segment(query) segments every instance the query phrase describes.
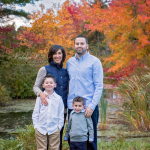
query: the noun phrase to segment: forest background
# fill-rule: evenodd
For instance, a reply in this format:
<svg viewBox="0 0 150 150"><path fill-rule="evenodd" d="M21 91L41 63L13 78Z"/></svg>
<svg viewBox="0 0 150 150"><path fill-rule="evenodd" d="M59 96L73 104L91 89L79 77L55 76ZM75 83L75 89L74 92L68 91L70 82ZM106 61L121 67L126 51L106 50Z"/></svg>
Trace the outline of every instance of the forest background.
<svg viewBox="0 0 150 150"><path fill-rule="evenodd" d="M109 1L107 0L83 1L80 3L74 3L76 2L66 0L62 5L55 5L51 8L45 10L44 4L40 4L40 9L29 14L27 12L15 10L15 7L9 7L15 5L24 5L35 1L25 0L1 0L0 7L0 16L1 22L6 22L11 19L10 15L22 16L31 20L32 20L31 27L26 27L22 26L15 30L15 24L3 26L0 27L0 104L4 105L11 99L19 99L35 97L32 88L34 84L37 73L41 66L48 64L47 55L50 47L54 44L62 45L65 49L67 54L67 58L64 64L65 67L67 60L75 54L74 45L74 39L79 34L85 35L89 41L89 52L100 59L103 65L105 77L104 79L104 83L110 83L115 86L120 84L127 78L129 78L136 74L136 75L141 76L149 73L150 61L150 0L113 0Z"/></svg>

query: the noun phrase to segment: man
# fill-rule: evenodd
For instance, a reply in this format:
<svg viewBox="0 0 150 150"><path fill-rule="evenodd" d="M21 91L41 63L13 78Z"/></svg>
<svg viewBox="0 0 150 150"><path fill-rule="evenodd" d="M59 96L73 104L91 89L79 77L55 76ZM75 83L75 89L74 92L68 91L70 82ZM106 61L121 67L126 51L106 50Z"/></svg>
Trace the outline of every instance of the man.
<svg viewBox="0 0 150 150"><path fill-rule="evenodd" d="M82 35L78 35L75 40L75 45L76 55L68 60L67 65L66 67L69 75L70 80L69 84L69 88L68 103L67 101L68 107L68 116L73 109L72 106L73 99L78 96L80 96L84 98L85 102L85 108L86 106L85 113L85 117L91 117L93 122L94 134L94 140L92 143L88 143L87 148L89 150L97 150L97 125L99 116L98 103L100 99L102 93L103 85L103 71L101 63L99 59L92 55L91 56L87 50L88 48L88 42L87 38Z"/></svg>

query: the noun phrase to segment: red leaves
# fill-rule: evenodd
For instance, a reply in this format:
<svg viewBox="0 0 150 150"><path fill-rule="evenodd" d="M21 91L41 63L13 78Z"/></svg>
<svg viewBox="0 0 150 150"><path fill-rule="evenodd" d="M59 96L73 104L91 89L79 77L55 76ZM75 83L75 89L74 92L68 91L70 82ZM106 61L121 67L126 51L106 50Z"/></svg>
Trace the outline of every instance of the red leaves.
<svg viewBox="0 0 150 150"><path fill-rule="evenodd" d="M32 31L28 31L28 30L24 28L20 30L19 31L19 32L17 36L19 41L21 42L18 44L25 46L27 46L29 48L37 48L37 50L39 49L43 49L41 47L45 44L44 39L43 41L43 37L42 39L39 35L37 35L33 32Z"/></svg>
<svg viewBox="0 0 150 150"><path fill-rule="evenodd" d="M9 32L15 31L15 27L13 26L7 26L5 27L0 27L0 33Z"/></svg>
<svg viewBox="0 0 150 150"><path fill-rule="evenodd" d="M16 36L15 37L16 33L14 25L11 26L1 27L0 28L0 48L6 53L10 53L14 50L13 49L18 47L17 43L16 45L17 40L16 39L15 40Z"/></svg>
<svg viewBox="0 0 150 150"><path fill-rule="evenodd" d="M93 4L91 7L87 4L84 3L84 7L82 9L82 18L84 18L84 24L85 30L90 31L89 34L95 31L103 32L106 38L105 41L109 45L109 49L114 51L113 52L112 56L107 59L105 59L105 63L110 61L114 64L109 68L103 70L112 74L114 74L109 78L115 78L118 80L126 76L132 75L138 67L143 67L142 63L140 63L145 61L144 60L150 53L149 48L150 50L150 0L142 1L144 0L112 0L110 3L108 8L102 8L100 3ZM150 57L149 60L150 62Z"/></svg>
<svg viewBox="0 0 150 150"><path fill-rule="evenodd" d="M68 11L72 16L75 15L79 14L78 8L76 3L69 5L67 8Z"/></svg>
<svg viewBox="0 0 150 150"><path fill-rule="evenodd" d="M132 75L135 71L136 68L140 67L144 68L145 65L139 61L135 58L136 59L133 59L131 60L129 65L124 67L125 68L120 69L115 73L112 75L110 75L106 78L109 79L113 79L114 81L114 79L118 81L123 80L125 76L126 77ZM111 68L108 68L104 69L104 72L109 72L109 69Z"/></svg>

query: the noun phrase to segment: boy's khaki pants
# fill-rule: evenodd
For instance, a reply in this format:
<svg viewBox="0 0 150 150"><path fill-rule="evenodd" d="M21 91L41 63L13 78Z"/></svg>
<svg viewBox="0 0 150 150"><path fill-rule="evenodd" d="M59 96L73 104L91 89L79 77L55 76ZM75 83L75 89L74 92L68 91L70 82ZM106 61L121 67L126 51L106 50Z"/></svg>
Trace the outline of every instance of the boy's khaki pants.
<svg viewBox="0 0 150 150"><path fill-rule="evenodd" d="M37 150L47 150L47 136L48 136L49 140L49 146L50 150L59 150L60 142L60 131L59 129L54 133L50 135L46 135L41 134L37 129L35 129L35 133L37 145Z"/></svg>

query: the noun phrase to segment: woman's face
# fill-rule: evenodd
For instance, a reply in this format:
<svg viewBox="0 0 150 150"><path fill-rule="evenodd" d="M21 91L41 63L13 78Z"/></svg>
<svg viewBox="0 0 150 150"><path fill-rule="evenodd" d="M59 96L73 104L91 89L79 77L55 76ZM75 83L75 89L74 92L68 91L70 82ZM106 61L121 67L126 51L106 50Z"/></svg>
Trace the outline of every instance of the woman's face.
<svg viewBox="0 0 150 150"><path fill-rule="evenodd" d="M58 64L61 64L62 60L63 54L60 48L53 56L53 61Z"/></svg>

